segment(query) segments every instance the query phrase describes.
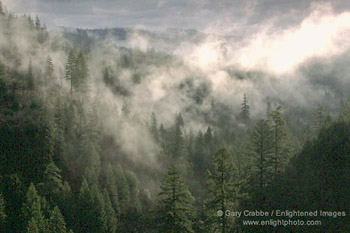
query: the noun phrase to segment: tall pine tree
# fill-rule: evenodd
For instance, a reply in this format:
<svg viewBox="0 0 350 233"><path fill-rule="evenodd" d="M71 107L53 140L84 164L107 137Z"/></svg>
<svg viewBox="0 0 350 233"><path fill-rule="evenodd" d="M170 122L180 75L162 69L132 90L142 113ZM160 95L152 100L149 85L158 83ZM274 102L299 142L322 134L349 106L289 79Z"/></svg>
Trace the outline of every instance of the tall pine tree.
<svg viewBox="0 0 350 233"><path fill-rule="evenodd" d="M237 209L238 201L239 196L240 198L239 189L238 172L236 167L232 162L229 153L226 148L221 148L214 154L213 159L213 172L208 171L209 178L207 185L207 190L208 196L205 202L206 206L207 219L205 228L210 232L217 232L219 231L223 233L228 232L232 232L233 222L233 218L226 215L226 211L233 211Z"/></svg>
<svg viewBox="0 0 350 233"><path fill-rule="evenodd" d="M183 178L181 177L179 169L176 165L170 165L168 172L164 178L160 188L162 189L158 194L158 201L160 209L161 221L161 231L164 232L174 233L193 232L191 219L192 220L194 213L192 203L194 199L191 194L188 190L184 183Z"/></svg>

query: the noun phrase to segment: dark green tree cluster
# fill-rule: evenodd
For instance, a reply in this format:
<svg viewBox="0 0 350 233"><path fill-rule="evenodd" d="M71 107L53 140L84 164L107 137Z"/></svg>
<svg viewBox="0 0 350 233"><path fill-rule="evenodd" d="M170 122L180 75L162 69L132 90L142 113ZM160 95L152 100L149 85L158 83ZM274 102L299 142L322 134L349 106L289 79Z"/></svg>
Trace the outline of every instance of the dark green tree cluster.
<svg viewBox="0 0 350 233"><path fill-rule="evenodd" d="M324 106L317 108L311 121L306 126L303 135L295 133L294 127L303 128L290 121L291 112L286 105L276 107L280 102L269 102L268 113L265 119L256 119L249 114L254 102L244 95L240 111L224 114L226 106L213 101L211 107L219 122L212 121L208 114L203 114L204 122L208 123L203 131L190 129L188 119L188 109L175 114L172 124L162 124L152 112L150 124L143 124L126 98L133 94L127 87L145 82L145 66L163 67L176 60L171 56L150 50L145 52L134 49L121 49L115 67L108 66L100 70L103 81L123 104L121 116L114 116L122 123L126 121L148 129L154 143L150 147L154 148L156 165L150 168L135 160L133 154L122 149L123 140L102 129L105 103L89 93L89 67L93 57L88 32L79 29L72 46L67 43L53 40L38 18L34 20L29 16L18 17L6 11L0 2L0 23L3 42L6 46L1 46L0 82L0 232L7 232L270 232L274 231L289 232L348 232L350 228L348 213L350 209L349 203L350 109L349 101L343 101L338 117L335 121ZM266 220L266 218L236 218L226 216L226 211L247 210L269 210L281 209L340 211L347 215L335 218L323 218L321 226L310 228L305 226L277 228L270 226L244 226L243 220ZM29 46L25 59L14 39L18 33L18 23L26 28ZM60 73L51 57L57 51L67 55L64 77L57 77ZM123 71L131 72L128 86L118 78ZM194 99L195 104L203 104L203 100ZM93 74L100 72L91 68ZM38 55L44 55L41 61ZM28 67L22 70L17 67Z"/></svg>

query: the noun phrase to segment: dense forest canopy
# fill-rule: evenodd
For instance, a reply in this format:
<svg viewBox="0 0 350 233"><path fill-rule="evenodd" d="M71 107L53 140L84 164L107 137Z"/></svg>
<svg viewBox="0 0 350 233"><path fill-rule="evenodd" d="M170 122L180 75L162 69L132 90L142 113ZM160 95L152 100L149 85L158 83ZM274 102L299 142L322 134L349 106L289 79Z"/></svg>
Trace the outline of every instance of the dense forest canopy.
<svg viewBox="0 0 350 233"><path fill-rule="evenodd" d="M129 29L73 29L52 33L38 17L16 15L0 5L0 232L273 232L346 232L350 230L349 212L350 188L350 100L349 51L345 49L328 59L313 57L297 65L293 72L281 73L261 68L249 68L223 61L230 56L227 45L232 38L203 33L193 30L170 30L161 32ZM169 46L151 47L132 47L133 43L142 41L140 37L156 38L165 43L169 39ZM197 56L178 49L188 37L194 44L199 43ZM274 211L317 212L317 217L299 215L272 217ZM217 48L227 55L210 57ZM116 38L125 42L128 46L119 45ZM305 221L303 226L294 221Z"/></svg>

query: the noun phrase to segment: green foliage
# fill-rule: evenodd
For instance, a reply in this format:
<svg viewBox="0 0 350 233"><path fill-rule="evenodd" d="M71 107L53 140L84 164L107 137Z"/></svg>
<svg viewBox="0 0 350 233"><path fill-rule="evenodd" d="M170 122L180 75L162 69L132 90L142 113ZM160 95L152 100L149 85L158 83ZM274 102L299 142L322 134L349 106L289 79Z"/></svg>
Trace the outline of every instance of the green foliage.
<svg viewBox="0 0 350 233"><path fill-rule="evenodd" d="M248 104L247 96L248 95L244 94L243 101L241 105L241 110L240 117L243 122L246 123L250 120L250 106Z"/></svg>
<svg viewBox="0 0 350 233"><path fill-rule="evenodd" d="M153 137L156 143L157 142L158 144L159 140L158 125L156 114L153 112L152 111L150 126L150 130L151 134Z"/></svg>
<svg viewBox="0 0 350 233"><path fill-rule="evenodd" d="M44 215L42 207L43 201L41 197L38 194L32 182L28 189L28 191L26 197L26 201L23 207L22 212L24 217L24 221L27 222L26 231L29 232L35 232L46 233L48 230L48 222L44 217Z"/></svg>
<svg viewBox="0 0 350 233"><path fill-rule="evenodd" d="M123 169L120 164L118 164L115 169L116 182L117 186L118 194L120 209L121 212L125 213L129 206L130 200L130 191L128 183Z"/></svg>
<svg viewBox="0 0 350 233"><path fill-rule="evenodd" d="M61 170L52 162L46 166L46 169L43 176L43 182L39 184L38 185L40 192L42 193L52 206L54 206L58 204L62 196L64 189L63 178L62 180L61 174Z"/></svg>
<svg viewBox="0 0 350 233"><path fill-rule="evenodd" d="M59 208L56 205L53 210L52 210L50 214L49 225L49 230L50 232L61 233L66 233L67 231L65 222L63 217L61 213Z"/></svg>
<svg viewBox="0 0 350 233"><path fill-rule="evenodd" d="M216 152L213 157L213 172L208 171L208 177L207 190L208 196L205 202L207 218L205 224L205 228L210 232L230 232L233 226L233 222L234 218L225 216L226 211L233 211L237 210L238 204L238 198L240 198L239 189L238 172L236 166L232 163L231 158L227 149L223 147ZM222 211L223 215L217 215L218 211Z"/></svg>
<svg viewBox="0 0 350 233"><path fill-rule="evenodd" d="M278 174L282 171L284 161L287 161L286 155L288 154L286 145L287 133L287 127L285 119L282 113L282 106L278 106L275 111L271 112L269 116L271 119L271 125L273 137L272 139L273 141L273 147L272 158L271 156L272 162L274 179L277 179Z"/></svg>
<svg viewBox="0 0 350 233"><path fill-rule="evenodd" d="M265 201L266 197L265 190L266 185L271 181L272 174L272 170L271 157L273 150L273 132L271 128L268 120L259 120L255 126L250 136L250 151L253 158L253 173L252 175L253 189L258 189L256 191L258 196L260 209L264 207L266 203Z"/></svg>
<svg viewBox="0 0 350 233"><path fill-rule="evenodd" d="M186 187L178 169L176 165L170 165L168 171L163 180L158 195L158 202L160 210L160 214L161 232L193 232L192 227L192 220L194 216L194 211L192 205L194 199L191 194Z"/></svg>
<svg viewBox="0 0 350 233"><path fill-rule="evenodd" d="M106 232L110 232L113 233L117 231L118 226L118 222L116 214L112 206L107 189L104 189L103 193L105 204L105 213L106 211L105 219L105 223L104 227Z"/></svg>
<svg viewBox="0 0 350 233"><path fill-rule="evenodd" d="M104 200L102 195L96 183L90 189L88 183L84 177L81 187L79 197L79 217L78 221L79 223L76 227L76 231L83 232L103 232L105 224L105 219Z"/></svg>
<svg viewBox="0 0 350 233"><path fill-rule="evenodd" d="M170 158L176 160L184 156L184 151L185 147L183 135L183 128L184 124L183 119L181 113L180 113L176 116L175 125L172 131L172 139L170 151L172 157Z"/></svg>
<svg viewBox="0 0 350 233"><path fill-rule="evenodd" d="M54 70L54 66L52 60L50 56L47 56L45 69L45 73L48 77L52 78L52 77Z"/></svg>

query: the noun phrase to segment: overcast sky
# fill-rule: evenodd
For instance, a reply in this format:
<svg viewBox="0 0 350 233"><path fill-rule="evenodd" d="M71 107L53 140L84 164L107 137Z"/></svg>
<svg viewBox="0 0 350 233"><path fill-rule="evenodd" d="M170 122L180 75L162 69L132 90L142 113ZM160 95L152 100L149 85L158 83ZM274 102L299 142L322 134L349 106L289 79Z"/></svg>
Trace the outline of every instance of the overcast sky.
<svg viewBox="0 0 350 233"><path fill-rule="evenodd" d="M300 0L2 0L9 10L19 14L24 14L39 15L40 19L51 29L62 26L67 27L81 28L132 27L136 26L141 27L168 28L192 28L205 31L211 30L215 32L224 34L237 33L242 27L247 28L253 28L257 25L267 22L273 22L278 26L282 26L298 23L311 11L312 5L320 1ZM323 1L331 4L335 12L340 12L350 10L350 0L331 0L329 1Z"/></svg>

